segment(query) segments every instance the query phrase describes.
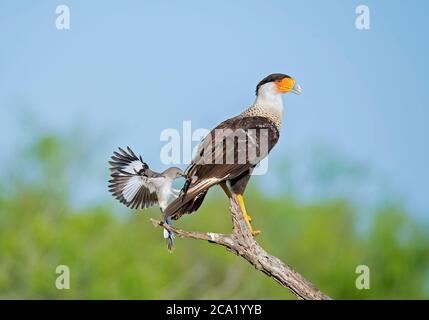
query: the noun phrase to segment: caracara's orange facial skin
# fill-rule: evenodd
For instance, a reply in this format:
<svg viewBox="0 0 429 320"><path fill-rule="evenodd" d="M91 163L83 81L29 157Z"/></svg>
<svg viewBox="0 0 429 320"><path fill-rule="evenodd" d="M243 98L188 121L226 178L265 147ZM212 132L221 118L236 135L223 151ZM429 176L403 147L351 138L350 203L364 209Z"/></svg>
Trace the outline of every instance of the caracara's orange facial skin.
<svg viewBox="0 0 429 320"><path fill-rule="evenodd" d="M295 80L290 78L285 78L281 80L275 82L277 89L280 92L291 92L295 85Z"/></svg>

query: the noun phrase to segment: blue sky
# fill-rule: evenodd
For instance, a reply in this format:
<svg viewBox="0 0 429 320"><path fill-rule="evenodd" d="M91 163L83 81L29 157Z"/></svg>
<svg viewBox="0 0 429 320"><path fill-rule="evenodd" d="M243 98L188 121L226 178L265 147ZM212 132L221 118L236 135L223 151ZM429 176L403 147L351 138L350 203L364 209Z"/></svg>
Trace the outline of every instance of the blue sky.
<svg viewBox="0 0 429 320"><path fill-rule="evenodd" d="M240 112L254 101L254 87L261 78L273 72L282 72L294 76L304 89L303 96L285 96L286 117L281 141L273 154L279 156L324 143L339 150L388 177L394 187L405 196L408 205L423 215L428 213L427 187L429 155L427 142L428 132L428 34L428 1L351 1L337 0L315 1L282 1L1 1L0 6L0 101L1 149L0 162L10 161L16 154L17 147L29 139L23 131L22 122L56 132L63 132L78 126L90 137L98 159L105 161L113 148L119 145L133 145L151 163L158 164L161 144L159 134L165 128L181 128L182 120L191 120L194 128L210 128L226 118ZM360 4L367 4L371 11L371 31L358 31L355 27L355 7ZM71 13L71 30L60 31L55 28L55 7L60 4L69 5Z"/></svg>

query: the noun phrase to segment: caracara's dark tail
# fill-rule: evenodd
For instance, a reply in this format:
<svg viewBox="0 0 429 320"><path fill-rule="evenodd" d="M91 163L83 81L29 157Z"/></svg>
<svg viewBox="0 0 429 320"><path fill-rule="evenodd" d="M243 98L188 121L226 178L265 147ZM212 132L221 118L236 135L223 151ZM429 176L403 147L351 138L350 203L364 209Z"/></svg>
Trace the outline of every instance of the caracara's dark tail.
<svg viewBox="0 0 429 320"><path fill-rule="evenodd" d="M190 185L178 198L171 202L164 212L165 217L169 217L172 219L176 220L184 214L195 212L201 205L207 193L208 189L212 186L218 182L210 181L207 180L199 182L194 185Z"/></svg>

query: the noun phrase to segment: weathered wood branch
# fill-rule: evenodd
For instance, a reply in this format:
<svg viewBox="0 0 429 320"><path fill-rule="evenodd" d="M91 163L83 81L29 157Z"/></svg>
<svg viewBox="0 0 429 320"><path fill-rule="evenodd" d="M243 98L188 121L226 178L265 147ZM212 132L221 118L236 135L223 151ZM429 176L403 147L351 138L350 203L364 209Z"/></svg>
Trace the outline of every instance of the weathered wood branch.
<svg viewBox="0 0 429 320"><path fill-rule="evenodd" d="M259 245L252 235L244 219L243 213L235 199L231 197L230 202L230 207L233 223L233 231L230 235L216 233L190 232L165 224L163 222L153 219L150 221L156 226L161 226L168 230L175 232L177 236L184 238L188 238L205 241L226 247L229 250L244 258L258 270L269 276L288 289L300 299L309 300L330 300L331 298L323 293L293 269L279 259L268 253Z"/></svg>

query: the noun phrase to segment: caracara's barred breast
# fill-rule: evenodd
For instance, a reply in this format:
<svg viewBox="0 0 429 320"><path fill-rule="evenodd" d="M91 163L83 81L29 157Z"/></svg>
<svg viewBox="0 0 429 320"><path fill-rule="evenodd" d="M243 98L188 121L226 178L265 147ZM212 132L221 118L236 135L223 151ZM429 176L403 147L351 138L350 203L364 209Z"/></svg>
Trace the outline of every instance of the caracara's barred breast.
<svg viewBox="0 0 429 320"><path fill-rule="evenodd" d="M280 132L281 124L282 120L280 116L277 115L267 111L263 106L255 104L240 114L238 117L257 117L255 116L264 117L270 119L275 125Z"/></svg>

